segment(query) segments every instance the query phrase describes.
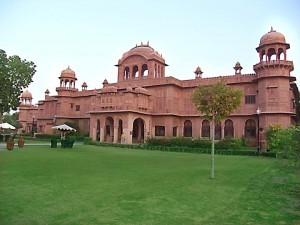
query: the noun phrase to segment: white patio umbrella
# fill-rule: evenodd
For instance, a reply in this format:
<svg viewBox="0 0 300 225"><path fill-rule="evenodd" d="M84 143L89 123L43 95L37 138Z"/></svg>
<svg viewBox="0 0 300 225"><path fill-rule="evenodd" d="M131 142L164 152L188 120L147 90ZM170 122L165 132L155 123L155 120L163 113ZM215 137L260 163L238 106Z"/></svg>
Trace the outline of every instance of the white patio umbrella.
<svg viewBox="0 0 300 225"><path fill-rule="evenodd" d="M70 131L75 132L76 132L76 129L73 128L65 124L61 124L63 125L60 125L52 127L52 129L54 129L64 132L72 132Z"/></svg>
<svg viewBox="0 0 300 225"><path fill-rule="evenodd" d="M76 129L73 128L65 124L61 124L63 125L60 125L52 127L52 129L55 129L61 131L61 139L64 140L65 138L65 133L70 132L76 132Z"/></svg>
<svg viewBox="0 0 300 225"><path fill-rule="evenodd" d="M8 123L2 123L1 125L0 123L0 128L3 129L14 129L12 130L17 129L15 127Z"/></svg>

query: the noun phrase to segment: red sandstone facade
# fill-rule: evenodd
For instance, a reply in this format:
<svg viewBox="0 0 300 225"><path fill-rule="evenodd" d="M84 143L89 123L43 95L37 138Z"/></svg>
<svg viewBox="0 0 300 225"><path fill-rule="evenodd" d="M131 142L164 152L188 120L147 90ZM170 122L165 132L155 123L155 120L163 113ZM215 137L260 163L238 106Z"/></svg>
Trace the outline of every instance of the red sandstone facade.
<svg viewBox="0 0 300 225"><path fill-rule="evenodd" d="M195 72L195 78L190 80L182 80L165 76L165 70L166 64L164 58L148 44L142 44L123 54L117 65L118 69L118 83L109 83L104 79L103 88L88 90L86 82L82 83L82 90L78 90L75 86L77 78L74 71L69 68L62 71L59 80L59 85L56 89L58 95L50 96L48 89L45 93L45 99L38 102L37 106L32 106L32 95L27 90L22 94L21 101L19 119L25 131L30 132L32 128L32 124L36 124L36 133L53 133L52 127L67 121L77 123L82 134L88 133L93 140L104 142L121 142L121 134L125 139L125 143L143 143L147 137L154 137L167 138L180 136L207 139L211 137L211 127L210 122L200 116L190 99L192 91L199 85L205 85L214 83L223 79L225 83L237 89L241 89L244 93L241 105L235 112L216 125L215 129L216 139L245 136L253 139L257 139L258 120L257 109L259 108L261 112L259 116L259 127L263 129L272 124L280 124L285 128L295 123L296 110L295 105L295 98L299 92L295 83L296 79L289 74L294 69L293 62L287 60L287 51L290 47L282 34L272 29L260 39L260 44L256 49L258 53L259 62L253 66L255 73L251 74L241 74L242 66L237 62L234 68L235 74L231 76L201 78L202 70L198 67Z"/></svg>

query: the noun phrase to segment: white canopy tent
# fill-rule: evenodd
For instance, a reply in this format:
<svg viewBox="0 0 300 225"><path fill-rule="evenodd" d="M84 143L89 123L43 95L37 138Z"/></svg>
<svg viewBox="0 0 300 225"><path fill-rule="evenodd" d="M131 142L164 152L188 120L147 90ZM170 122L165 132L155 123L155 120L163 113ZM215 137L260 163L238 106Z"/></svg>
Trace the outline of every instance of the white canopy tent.
<svg viewBox="0 0 300 225"><path fill-rule="evenodd" d="M11 130L17 129L15 127L8 123L4 123L0 124L0 129L13 129Z"/></svg>

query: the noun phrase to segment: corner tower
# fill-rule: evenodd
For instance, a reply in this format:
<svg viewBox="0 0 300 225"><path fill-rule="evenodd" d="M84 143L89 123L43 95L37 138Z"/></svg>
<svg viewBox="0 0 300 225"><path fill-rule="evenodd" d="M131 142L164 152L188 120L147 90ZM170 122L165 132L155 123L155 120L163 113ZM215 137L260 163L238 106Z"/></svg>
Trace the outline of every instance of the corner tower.
<svg viewBox="0 0 300 225"><path fill-rule="evenodd" d="M253 66L253 68L257 75L257 83L258 87L257 92L257 98L256 102L261 111L263 122L266 124L281 124L286 127L292 124L291 118L295 113L292 104L293 95L291 97L291 82L296 80L295 78L290 76L290 72L294 70L293 62L287 60L287 50L291 47L286 41L284 35L272 29L269 32L261 37L259 45L256 49L259 54L259 63Z"/></svg>
<svg viewBox="0 0 300 225"><path fill-rule="evenodd" d="M149 43L145 44L141 43L141 45L137 45L129 51L123 54L122 58L119 60L117 65L118 69L118 82L142 79L151 78L155 79L165 77L165 66L169 66L165 62L164 58L156 51L151 47L150 47Z"/></svg>

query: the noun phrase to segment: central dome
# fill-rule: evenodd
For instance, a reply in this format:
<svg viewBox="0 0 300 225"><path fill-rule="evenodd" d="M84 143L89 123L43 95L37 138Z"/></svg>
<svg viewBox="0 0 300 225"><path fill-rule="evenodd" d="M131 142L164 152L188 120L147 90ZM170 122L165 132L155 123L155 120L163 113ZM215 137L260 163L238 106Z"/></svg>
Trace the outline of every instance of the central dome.
<svg viewBox="0 0 300 225"><path fill-rule="evenodd" d="M284 35L280 33L275 31L274 29L273 31L273 27L271 27L271 31L270 31L266 34L261 37L259 46L265 45L268 44L272 44L279 43L286 44L286 41Z"/></svg>
<svg viewBox="0 0 300 225"><path fill-rule="evenodd" d="M142 56L143 57L148 60L153 59L155 59L164 63L165 61L161 54L160 54L152 48L149 44L150 43L145 44L141 43L141 45L137 45L133 48L128 51L129 52L124 53L122 57L119 61L119 64L125 59L131 56L138 55Z"/></svg>

